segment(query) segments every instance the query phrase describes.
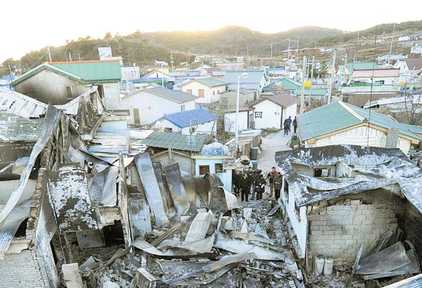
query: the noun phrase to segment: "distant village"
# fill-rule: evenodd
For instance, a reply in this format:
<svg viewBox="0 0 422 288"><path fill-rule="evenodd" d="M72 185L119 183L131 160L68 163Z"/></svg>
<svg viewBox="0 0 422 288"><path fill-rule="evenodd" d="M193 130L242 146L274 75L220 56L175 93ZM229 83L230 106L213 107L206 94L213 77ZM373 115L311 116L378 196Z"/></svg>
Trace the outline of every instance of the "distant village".
<svg viewBox="0 0 422 288"><path fill-rule="evenodd" d="M26 71L15 70L0 79L0 287L99 287L103 288L206 287L334 287L375 288L422 287L422 32L399 37L396 44L410 53L376 55L373 59L353 57L334 48L319 49L327 61L307 56L290 47L281 56L252 62L245 56L195 55L194 68L180 67L159 59L147 66L129 65L109 47L99 47L97 59L57 62L53 59Z"/></svg>

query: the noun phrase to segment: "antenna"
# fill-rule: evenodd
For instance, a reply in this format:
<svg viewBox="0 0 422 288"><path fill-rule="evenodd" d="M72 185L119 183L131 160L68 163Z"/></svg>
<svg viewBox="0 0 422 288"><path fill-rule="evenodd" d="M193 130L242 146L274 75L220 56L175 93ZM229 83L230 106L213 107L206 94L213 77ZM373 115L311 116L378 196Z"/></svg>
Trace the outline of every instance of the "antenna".
<svg viewBox="0 0 422 288"><path fill-rule="evenodd" d="M374 74L375 67L375 63L374 61L372 64L371 87L370 85L370 97L369 104L370 102L368 114L367 133L367 147L369 147L370 135L370 127L371 111L373 92ZM376 56L376 41L377 37L375 34L374 41L375 48L374 51L374 60L375 62Z"/></svg>

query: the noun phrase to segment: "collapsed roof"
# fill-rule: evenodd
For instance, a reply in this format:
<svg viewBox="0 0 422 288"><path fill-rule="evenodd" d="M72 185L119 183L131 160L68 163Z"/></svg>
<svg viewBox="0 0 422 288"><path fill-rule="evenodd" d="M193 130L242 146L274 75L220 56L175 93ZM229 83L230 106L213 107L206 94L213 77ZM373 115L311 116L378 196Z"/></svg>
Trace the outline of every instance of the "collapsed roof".
<svg viewBox="0 0 422 288"><path fill-rule="evenodd" d="M364 147L352 145L335 145L326 147L306 148L290 151L277 152L275 158L283 173L287 178L289 185L293 185L297 188L295 197L297 206L304 206L324 200L328 200L351 194L364 192L381 188L395 191L394 186L398 187L401 195L409 201L418 211L422 213L422 178L422 169L418 167L411 161L398 149L393 149L370 147ZM314 169L331 167L335 171L336 176L323 178L311 176L295 171L294 165L299 165Z"/></svg>

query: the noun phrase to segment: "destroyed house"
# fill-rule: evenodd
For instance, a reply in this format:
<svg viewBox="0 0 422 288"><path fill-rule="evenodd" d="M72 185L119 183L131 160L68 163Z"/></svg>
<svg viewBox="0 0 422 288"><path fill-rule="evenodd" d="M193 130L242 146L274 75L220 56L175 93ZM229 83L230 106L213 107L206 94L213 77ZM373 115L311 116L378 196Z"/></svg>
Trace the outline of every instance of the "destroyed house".
<svg viewBox="0 0 422 288"><path fill-rule="evenodd" d="M294 240L297 255L305 260L307 271L321 271L321 265L333 265L337 269L344 267L354 270L365 279L375 279L410 274L420 273L419 262L422 255L422 242L420 237L422 220L422 170L413 163L398 149L390 149L370 147L338 145L312 148L276 153L276 160L282 172L283 178L281 202L291 229L291 236ZM391 257L399 257L398 263L393 261Z"/></svg>
<svg viewBox="0 0 422 288"><path fill-rule="evenodd" d="M80 135L90 135L99 120L104 109L96 87L91 87L88 91L64 105L56 107L39 102L30 97L14 92L0 93L1 126L0 130L2 147L7 147L1 152L0 203L0 273L2 277L2 284L6 287L58 287L59 280L58 265L64 257L59 245L65 225L56 221L60 217L67 220L75 217L74 205L79 209L87 209L86 203L82 204L72 199L67 202L60 197L56 208L50 195L61 197L54 190L58 187L72 195L82 194L83 189L81 171L85 171L74 164L83 162L86 149ZM92 224L87 216L77 222L77 228ZM79 171L70 178L68 171ZM61 210L57 207L66 207Z"/></svg>
<svg viewBox="0 0 422 288"><path fill-rule="evenodd" d="M62 105L74 99L85 92L92 86L97 86L100 95L104 100L105 107L108 109L117 109L120 102L120 87L121 73L120 62L112 61L75 61L73 62L54 62L42 64L28 71L13 81L12 86L15 91L31 97L44 103L55 105Z"/></svg>

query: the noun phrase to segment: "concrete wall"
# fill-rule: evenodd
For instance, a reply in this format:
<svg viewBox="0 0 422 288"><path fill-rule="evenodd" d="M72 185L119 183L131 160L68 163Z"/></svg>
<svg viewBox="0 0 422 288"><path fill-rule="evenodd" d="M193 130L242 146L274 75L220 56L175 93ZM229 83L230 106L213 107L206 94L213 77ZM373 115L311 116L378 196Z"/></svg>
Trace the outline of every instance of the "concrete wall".
<svg viewBox="0 0 422 288"><path fill-rule="evenodd" d="M151 124L157 120L161 118L166 114L170 114L178 112L182 112L183 105L184 107L184 111L191 110L195 109L195 102L191 101L180 104L176 103L154 95L144 92L140 92L140 93L130 96L123 98L121 101L120 109L125 109L130 110L134 108L138 108L140 115L140 121L142 125Z"/></svg>
<svg viewBox="0 0 422 288"><path fill-rule="evenodd" d="M282 107L268 100L265 100L255 105L254 116L255 125L255 129L265 129L270 128L281 129L282 125L281 123L282 119ZM257 117L259 113L263 116Z"/></svg>
<svg viewBox="0 0 422 288"><path fill-rule="evenodd" d="M361 127L356 127L331 135L324 137L320 139L317 139L315 143L311 143L307 140L304 146L309 147L317 147L331 145L339 145L344 144L366 146L368 142L368 128L365 126L359 126ZM377 129L369 128L369 146L378 147L386 147L386 142L387 134ZM398 146L404 153L408 153L410 146L410 141L399 136L399 142Z"/></svg>
<svg viewBox="0 0 422 288"><path fill-rule="evenodd" d="M398 224L397 214L401 209L403 205L398 197L386 191L373 191L350 196L345 200L340 200L335 204L329 205L326 207L316 206L308 213L309 227L308 243L309 247L308 255L312 258L318 255L334 258L335 265L342 264L352 264L361 245L364 245L364 254L372 249L381 235L387 231L394 230Z"/></svg>
<svg viewBox="0 0 422 288"><path fill-rule="evenodd" d="M235 112L231 112L229 113L225 113L224 115L224 119L225 131L235 133L235 122L236 114ZM239 117L238 121L239 131L245 130L249 128L249 116L248 118L249 111L240 111L239 113Z"/></svg>
<svg viewBox="0 0 422 288"><path fill-rule="evenodd" d="M42 102L47 103L60 105L65 103L80 95L84 92L88 90L88 88L78 82L56 73L46 70L44 70L30 78L16 85L15 90L20 93L30 96ZM71 87L72 91L72 97L68 97L66 87Z"/></svg>
<svg viewBox="0 0 422 288"><path fill-rule="evenodd" d="M195 81L186 84L182 86L182 91L188 93L192 90L192 95L197 96L196 102L199 103L212 103L218 101L220 97L219 95L225 92L226 91L226 87L225 86L209 87ZM199 97L199 92L200 88L204 90L204 97Z"/></svg>
<svg viewBox="0 0 422 288"><path fill-rule="evenodd" d="M48 284L43 281L42 275L35 256L31 250L25 250L18 254L5 255L4 259L0 260L0 287L9 288L29 288L27 287L36 288L43 288L49 287Z"/></svg>

